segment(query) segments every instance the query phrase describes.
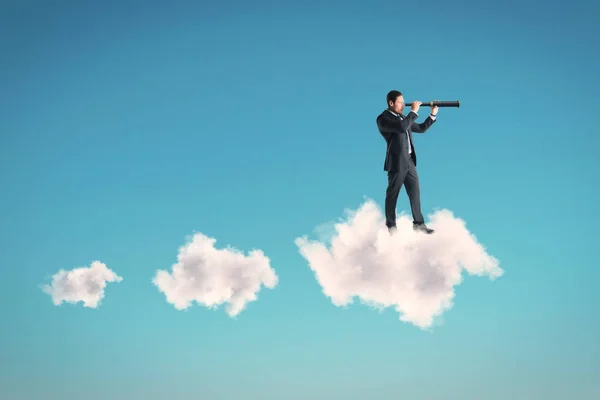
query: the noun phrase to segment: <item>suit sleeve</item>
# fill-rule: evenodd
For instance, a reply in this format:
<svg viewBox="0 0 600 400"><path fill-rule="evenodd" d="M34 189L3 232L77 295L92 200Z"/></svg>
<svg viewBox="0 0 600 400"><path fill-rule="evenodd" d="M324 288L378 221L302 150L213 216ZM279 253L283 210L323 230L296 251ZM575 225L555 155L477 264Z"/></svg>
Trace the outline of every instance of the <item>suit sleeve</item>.
<svg viewBox="0 0 600 400"><path fill-rule="evenodd" d="M418 116L417 114L411 111L407 115L403 120L398 120L389 116L384 113L377 118L377 125L379 130L383 135L387 137L391 134L398 133L402 133L406 131L414 122Z"/></svg>
<svg viewBox="0 0 600 400"><path fill-rule="evenodd" d="M433 123L437 122L429 116L421 123L419 123L413 122L411 128L413 133L425 133Z"/></svg>

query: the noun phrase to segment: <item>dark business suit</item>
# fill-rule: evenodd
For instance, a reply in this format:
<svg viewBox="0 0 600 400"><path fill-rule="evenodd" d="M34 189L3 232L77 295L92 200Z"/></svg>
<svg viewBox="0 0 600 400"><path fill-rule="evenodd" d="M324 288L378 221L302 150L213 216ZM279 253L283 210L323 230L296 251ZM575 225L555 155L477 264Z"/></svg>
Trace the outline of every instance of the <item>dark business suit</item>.
<svg viewBox="0 0 600 400"><path fill-rule="evenodd" d="M398 196L402 185L405 184L411 207L414 224L424 224L424 218L421 211L419 181L416 167L417 161L412 132L423 133L436 121L429 116L421 123L415 123L418 115L411 111L405 116L401 115L397 116L389 110L385 110L378 116L376 120L379 131L386 141L387 145L386 156L383 170L388 172L388 185L386 193L385 206L386 224L388 228L396 226L396 208ZM409 145L411 150L409 155Z"/></svg>

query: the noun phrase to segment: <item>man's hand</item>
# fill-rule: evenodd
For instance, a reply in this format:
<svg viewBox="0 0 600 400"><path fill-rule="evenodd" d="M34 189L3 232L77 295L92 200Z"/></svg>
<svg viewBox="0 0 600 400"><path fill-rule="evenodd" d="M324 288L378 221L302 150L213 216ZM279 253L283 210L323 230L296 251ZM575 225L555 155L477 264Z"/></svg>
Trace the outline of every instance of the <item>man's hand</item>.
<svg viewBox="0 0 600 400"><path fill-rule="evenodd" d="M419 108L422 103L423 102L417 101L413 101L411 107L411 111L415 112L416 113L418 112Z"/></svg>
<svg viewBox="0 0 600 400"><path fill-rule="evenodd" d="M431 110L431 114L432 116L436 116L438 111L438 106L436 105L434 106L433 106ZM435 100L436 102L439 100Z"/></svg>

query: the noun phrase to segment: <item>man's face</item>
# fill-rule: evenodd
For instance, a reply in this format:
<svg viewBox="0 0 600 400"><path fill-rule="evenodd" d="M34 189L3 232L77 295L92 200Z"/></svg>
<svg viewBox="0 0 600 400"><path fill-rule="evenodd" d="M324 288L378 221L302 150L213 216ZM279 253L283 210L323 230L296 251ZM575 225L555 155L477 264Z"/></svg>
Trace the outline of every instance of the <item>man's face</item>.
<svg viewBox="0 0 600 400"><path fill-rule="evenodd" d="M396 100L392 106L392 110L396 113L401 114L404 108L404 99L402 95L400 96L398 96Z"/></svg>

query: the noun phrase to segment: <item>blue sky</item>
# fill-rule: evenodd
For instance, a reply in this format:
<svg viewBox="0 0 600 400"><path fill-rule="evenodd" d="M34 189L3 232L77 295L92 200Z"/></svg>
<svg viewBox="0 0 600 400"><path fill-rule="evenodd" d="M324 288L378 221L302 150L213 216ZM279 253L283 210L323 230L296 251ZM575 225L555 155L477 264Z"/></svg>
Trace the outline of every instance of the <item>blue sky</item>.
<svg viewBox="0 0 600 400"><path fill-rule="evenodd" d="M206 5L201 2L36 2L3 2L0 11L0 110L0 232L3 281L0 314L0 397L14 399L111 399L126 398L287 399L442 398L531 399L598 398L599 347L598 251L594 239L600 201L597 120L600 59L596 47L598 5L588 2L438 2L232 2ZM424 214L443 207L455 212L506 271L499 280L470 277L457 287L454 307L444 314L444 324L430 333L401 322L392 310L379 313L358 303L345 309L331 305L293 240L361 204L367 196L383 206L386 178L382 169L385 147L374 120L385 107L385 95L391 88L403 91L407 100L461 100L461 108L440 109L437 122L426 135L416 137ZM197 230L217 239L217 248L230 244L244 250L262 248L279 278L279 285L261 292L236 319L200 306L177 312L151 282L157 269L170 269L185 238ZM58 271L86 265L100 259L124 279L109 286L98 310L65 303L57 307L39 287ZM397 208L409 210L404 188Z"/></svg>

